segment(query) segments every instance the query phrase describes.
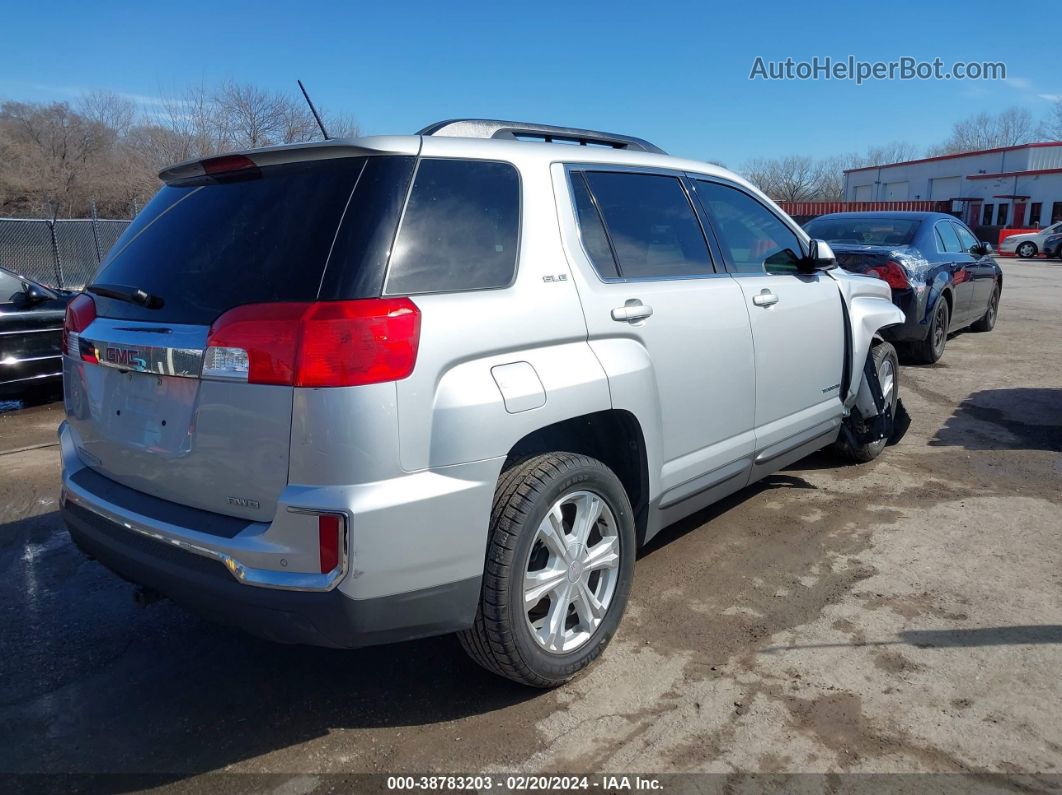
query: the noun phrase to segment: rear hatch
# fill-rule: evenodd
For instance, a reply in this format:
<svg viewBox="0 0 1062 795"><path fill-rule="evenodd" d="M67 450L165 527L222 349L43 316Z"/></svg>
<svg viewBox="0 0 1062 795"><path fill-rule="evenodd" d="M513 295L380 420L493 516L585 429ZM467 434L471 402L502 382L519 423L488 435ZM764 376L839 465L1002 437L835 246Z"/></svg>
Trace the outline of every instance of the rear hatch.
<svg viewBox="0 0 1062 795"><path fill-rule="evenodd" d="M275 346L285 327L274 318L292 317L319 300L372 298L380 294L384 263L413 163L412 156L338 156L260 166L249 154L204 161L164 187L118 241L70 315L86 318L72 321L65 367L65 395L68 418L82 462L109 478L153 496L240 518L269 521L287 480L294 383L290 364ZM247 352L217 340L223 329L230 337L243 329L242 349L260 343L264 353L248 367ZM239 321L265 304L269 321L240 327Z"/></svg>

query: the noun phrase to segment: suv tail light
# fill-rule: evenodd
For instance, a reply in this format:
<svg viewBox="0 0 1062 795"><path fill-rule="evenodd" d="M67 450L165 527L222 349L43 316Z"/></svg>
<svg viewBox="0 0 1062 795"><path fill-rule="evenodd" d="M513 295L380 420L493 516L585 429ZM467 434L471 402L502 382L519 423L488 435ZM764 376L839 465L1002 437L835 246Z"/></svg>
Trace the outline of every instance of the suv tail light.
<svg viewBox="0 0 1062 795"><path fill-rule="evenodd" d="M906 272L900 264L894 261L888 261L884 265L872 267L865 271L865 275L871 276L886 281L892 289L905 289L911 287Z"/></svg>
<svg viewBox="0 0 1062 795"><path fill-rule="evenodd" d="M79 334L88 327L96 317L96 309L94 300L87 294L82 293L69 302L66 307L61 347L64 354L75 355L86 361L96 362L95 354L81 353Z"/></svg>
<svg viewBox="0 0 1062 795"><path fill-rule="evenodd" d="M335 387L361 385L399 380L410 375L416 362L420 329L420 311L409 298L381 298L361 300L303 303L290 302L246 305L227 311L216 320L210 329L203 369L203 377L303 387Z"/></svg>

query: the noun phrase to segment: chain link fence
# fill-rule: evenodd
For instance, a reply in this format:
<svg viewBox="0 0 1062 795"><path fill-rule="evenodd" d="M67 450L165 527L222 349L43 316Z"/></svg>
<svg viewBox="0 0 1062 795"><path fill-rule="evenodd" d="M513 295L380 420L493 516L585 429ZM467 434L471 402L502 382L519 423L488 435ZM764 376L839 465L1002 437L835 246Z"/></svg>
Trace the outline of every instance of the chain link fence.
<svg viewBox="0 0 1062 795"><path fill-rule="evenodd" d="M40 219L0 218L0 267L48 286L79 291L87 283L118 238L131 222L127 220L97 219Z"/></svg>

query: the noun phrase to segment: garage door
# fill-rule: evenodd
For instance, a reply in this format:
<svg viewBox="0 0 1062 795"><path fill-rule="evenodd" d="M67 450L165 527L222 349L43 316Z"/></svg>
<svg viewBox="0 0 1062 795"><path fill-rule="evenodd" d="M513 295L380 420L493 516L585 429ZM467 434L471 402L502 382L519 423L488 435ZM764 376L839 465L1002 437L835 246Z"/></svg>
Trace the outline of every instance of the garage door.
<svg viewBox="0 0 1062 795"><path fill-rule="evenodd" d="M859 185L855 187L854 201L869 201L873 200L873 187L872 183L867 185Z"/></svg>
<svg viewBox="0 0 1062 795"><path fill-rule="evenodd" d="M933 200L948 200L960 196L961 184L961 177L950 177L946 178L937 178L931 180L931 194L930 198Z"/></svg>
<svg viewBox="0 0 1062 795"><path fill-rule="evenodd" d="M909 191L909 181L886 183L885 188L885 201L902 201L908 199Z"/></svg>

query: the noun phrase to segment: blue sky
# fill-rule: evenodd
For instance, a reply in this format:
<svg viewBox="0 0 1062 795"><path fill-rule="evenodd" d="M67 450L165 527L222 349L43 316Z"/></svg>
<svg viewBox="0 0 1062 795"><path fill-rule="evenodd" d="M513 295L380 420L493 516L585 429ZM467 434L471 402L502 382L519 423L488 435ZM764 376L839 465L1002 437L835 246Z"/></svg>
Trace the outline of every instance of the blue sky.
<svg viewBox="0 0 1062 795"><path fill-rule="evenodd" d="M302 77L319 105L352 113L367 134L412 132L432 121L456 116L509 118L602 129L643 136L674 154L721 161L735 168L752 157L797 153L821 156L904 139L925 147L946 137L953 121L967 114L1020 104L1042 117L1050 105L1041 95L1062 95L1057 49L1035 25L1022 26L996 2L926 3L588 3L425 3L277 2L231 3L185 0L180 3L9 3L0 35L0 97L36 101L74 99L82 90L105 89L149 99L178 92L189 84L232 78L278 89L295 90L295 78ZM872 82L807 81L769 82L747 79L755 57L804 60L816 55L844 59L850 54L861 60L923 59L1004 61L1009 69L1007 82L942 81Z"/></svg>

